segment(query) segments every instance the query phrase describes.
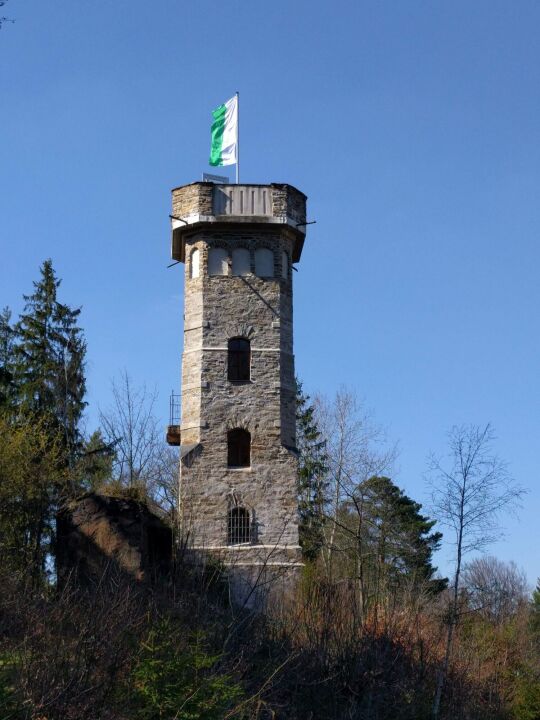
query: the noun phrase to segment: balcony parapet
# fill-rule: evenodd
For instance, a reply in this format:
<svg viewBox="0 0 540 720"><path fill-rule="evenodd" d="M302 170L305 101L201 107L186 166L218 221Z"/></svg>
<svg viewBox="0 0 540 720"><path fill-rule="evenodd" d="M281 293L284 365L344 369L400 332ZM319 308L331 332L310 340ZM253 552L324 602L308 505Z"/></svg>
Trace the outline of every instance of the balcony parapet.
<svg viewBox="0 0 540 720"><path fill-rule="evenodd" d="M293 234L294 239L293 262L297 262L300 258L306 232L306 196L291 185L273 183L269 185L253 185L216 184L209 182L198 182L173 189L172 254L173 259L185 261L185 235L204 225L211 224L227 225L233 223L264 225L285 225Z"/></svg>

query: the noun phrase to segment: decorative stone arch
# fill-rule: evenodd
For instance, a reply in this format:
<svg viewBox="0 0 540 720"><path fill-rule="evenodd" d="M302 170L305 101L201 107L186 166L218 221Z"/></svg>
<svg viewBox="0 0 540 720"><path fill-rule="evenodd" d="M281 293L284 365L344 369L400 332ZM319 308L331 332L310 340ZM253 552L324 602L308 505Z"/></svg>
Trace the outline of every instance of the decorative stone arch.
<svg viewBox="0 0 540 720"><path fill-rule="evenodd" d="M230 323L227 327L227 337L229 338L236 337L240 338L244 338L251 341L255 334L253 326L246 323L239 324L235 323Z"/></svg>
<svg viewBox="0 0 540 720"><path fill-rule="evenodd" d="M233 235L229 238L227 238L227 242L228 246L231 250L244 247L250 250L254 249L253 248L253 242L252 238L248 235L244 236Z"/></svg>
<svg viewBox="0 0 540 720"><path fill-rule="evenodd" d="M227 419L226 424L226 431L232 430L237 428L245 430L252 434L252 429L250 419L244 416L241 416L237 414L233 414Z"/></svg>
<svg viewBox="0 0 540 720"><path fill-rule="evenodd" d="M227 508L230 509L237 506L242 506L251 509L250 504L246 499L243 492L232 485L227 496Z"/></svg>
<svg viewBox="0 0 540 720"><path fill-rule="evenodd" d="M254 249L262 248L269 249L274 251L280 247L281 239L278 235L269 234L262 237L258 237L255 244Z"/></svg>

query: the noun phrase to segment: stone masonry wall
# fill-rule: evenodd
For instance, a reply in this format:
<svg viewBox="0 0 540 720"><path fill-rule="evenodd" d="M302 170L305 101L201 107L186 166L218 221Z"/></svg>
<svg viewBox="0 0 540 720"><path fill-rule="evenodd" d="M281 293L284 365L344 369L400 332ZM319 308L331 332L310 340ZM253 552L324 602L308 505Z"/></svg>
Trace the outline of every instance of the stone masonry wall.
<svg viewBox="0 0 540 720"><path fill-rule="evenodd" d="M290 217L294 222L303 223L306 221L306 199L305 195L289 185L283 184L272 184L272 193L273 215L277 217Z"/></svg>
<svg viewBox="0 0 540 720"><path fill-rule="evenodd" d="M225 186L216 186L212 183L206 182L197 182L173 189L173 216L184 217L195 214L210 216L215 214L213 206L213 187L229 187ZM281 218L290 217L294 222L302 223L306 221L306 196L291 185L274 183L270 186L272 201L272 215Z"/></svg>
<svg viewBox="0 0 540 720"><path fill-rule="evenodd" d="M193 546L210 548L226 556L228 562L267 562L270 552L274 563L298 561L298 541L296 485L294 359L292 353L292 274L289 260L287 278L282 280L282 250L291 258L293 238L284 226L258 229L248 228L199 230L186 237L185 310L184 350L182 368L182 444L200 443L201 447L181 465L181 491L184 526L189 529ZM219 276L209 277L207 273L208 250L213 247L254 249L264 247L274 250L274 279L261 279L252 273L245 277ZM227 380L227 340L236 335L250 338L252 352L251 383L238 385ZM227 512L235 504L245 506L253 519L254 545L227 547ZM227 430L241 426L252 434L251 468L227 468ZM194 247L200 250L200 278L190 278L189 258Z"/></svg>
<svg viewBox="0 0 540 720"><path fill-rule="evenodd" d="M173 205L172 203L173 215L180 217L184 217L192 214L213 215L212 201L214 183L196 182L173 190Z"/></svg>

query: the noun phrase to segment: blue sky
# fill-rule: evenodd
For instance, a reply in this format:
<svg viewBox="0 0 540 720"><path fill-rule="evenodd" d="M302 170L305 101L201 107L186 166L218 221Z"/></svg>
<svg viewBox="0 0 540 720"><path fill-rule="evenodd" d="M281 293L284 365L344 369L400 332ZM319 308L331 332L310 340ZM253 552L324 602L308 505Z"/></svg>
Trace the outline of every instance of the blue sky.
<svg viewBox="0 0 540 720"><path fill-rule="evenodd" d="M491 551L526 568L531 583L538 575L539 526L540 352L540 202L540 3L527 1L428 2L275 0L271 3L161 0L152 3L139 0L10 0L2 10L16 21L0 29L1 132L0 153L0 303L18 312L43 259L51 256L62 283L62 299L83 308L81 319L88 340L89 428L95 426L98 406L108 404L111 379L126 367L136 382L158 387L165 425L170 389L178 389L182 322L182 276L179 267L168 269L170 188L199 179L207 167L212 109L240 90L242 180L246 182L289 182L308 194L311 226L295 282L295 344L297 371L309 391L332 393L342 382L355 388L401 448L395 480L417 500L425 500L424 474L428 451L443 451L447 429L456 422L494 423L498 453L508 461L514 476L531 490L518 517L506 519L506 536Z"/></svg>

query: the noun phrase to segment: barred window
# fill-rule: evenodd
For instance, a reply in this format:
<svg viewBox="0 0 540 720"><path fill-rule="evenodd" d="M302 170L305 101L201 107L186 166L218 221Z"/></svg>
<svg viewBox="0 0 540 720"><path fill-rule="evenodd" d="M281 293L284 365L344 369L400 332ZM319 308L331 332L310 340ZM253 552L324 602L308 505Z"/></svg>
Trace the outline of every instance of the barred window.
<svg viewBox="0 0 540 720"><path fill-rule="evenodd" d="M244 338L233 338L228 341L228 381L237 383L244 382L249 382L250 378L250 366L251 362L250 341Z"/></svg>
<svg viewBox="0 0 540 720"><path fill-rule="evenodd" d="M242 507L233 507L228 514L228 544L232 545L245 543L249 543L251 540L250 515L248 510Z"/></svg>
<svg viewBox="0 0 540 720"><path fill-rule="evenodd" d="M239 427L229 431L227 436L228 446L228 467L249 467L251 459L250 454L251 437L249 432Z"/></svg>

